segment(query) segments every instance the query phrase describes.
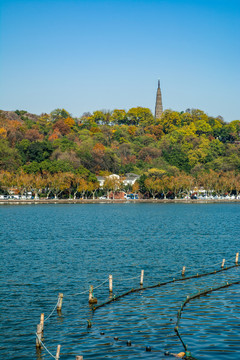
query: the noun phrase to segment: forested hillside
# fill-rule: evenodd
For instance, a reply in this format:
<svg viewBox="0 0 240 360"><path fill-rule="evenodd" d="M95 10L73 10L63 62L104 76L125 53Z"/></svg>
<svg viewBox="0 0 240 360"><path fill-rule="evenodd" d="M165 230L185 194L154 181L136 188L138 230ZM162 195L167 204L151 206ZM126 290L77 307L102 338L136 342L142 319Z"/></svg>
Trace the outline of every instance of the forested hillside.
<svg viewBox="0 0 240 360"><path fill-rule="evenodd" d="M146 192L147 179L151 182L167 177L173 179L182 178L196 180L212 177L238 179L240 171L240 121L236 120L226 124L221 117L214 118L197 109L189 109L184 112L165 110L161 119L155 119L150 110L146 108L137 107L129 110L97 111L93 113L84 113L81 118L73 118L70 113L63 109L57 109L48 114L34 115L22 110L13 112L0 111L0 152L1 188L6 187L6 178L17 178L35 174L35 178L45 179L50 176L68 175L73 188L73 177L78 176L87 182L96 183L96 175L105 175L113 173L123 176L127 173L141 174L140 189ZM16 181L11 180L12 186L17 185Z"/></svg>

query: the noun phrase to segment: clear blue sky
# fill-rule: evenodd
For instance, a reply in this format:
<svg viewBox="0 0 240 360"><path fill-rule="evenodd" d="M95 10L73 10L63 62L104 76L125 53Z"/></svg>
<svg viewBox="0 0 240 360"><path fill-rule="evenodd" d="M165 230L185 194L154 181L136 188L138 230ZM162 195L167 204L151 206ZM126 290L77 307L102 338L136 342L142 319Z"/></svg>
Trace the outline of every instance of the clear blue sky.
<svg viewBox="0 0 240 360"><path fill-rule="evenodd" d="M213 116L222 115L227 122L240 118L240 0L164 0L123 0L119 1L85 0L58 0L54 1L0 0L1 22L0 55L0 109L7 110L24 109L34 113L49 112L56 108L64 108L75 116L80 116L83 112L104 109L122 108L127 110L131 107L138 106L148 107L154 112L157 80L161 79L161 85L164 109L170 108L179 111L189 108L198 108Z"/></svg>

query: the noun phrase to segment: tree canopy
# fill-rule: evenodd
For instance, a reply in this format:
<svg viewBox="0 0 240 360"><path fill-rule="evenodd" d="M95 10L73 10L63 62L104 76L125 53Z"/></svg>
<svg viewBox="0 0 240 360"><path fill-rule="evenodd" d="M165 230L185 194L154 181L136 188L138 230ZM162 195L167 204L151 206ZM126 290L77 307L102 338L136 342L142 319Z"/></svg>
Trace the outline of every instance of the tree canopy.
<svg viewBox="0 0 240 360"><path fill-rule="evenodd" d="M35 115L19 109L14 112L0 111L0 171L9 172L16 175L23 174L33 174L42 176L46 173L53 175L61 173L66 174L80 175L86 182L96 182L96 176L103 172L114 173L123 176L127 173L132 172L141 176L138 186L141 191L147 191L156 193L156 188L163 193L165 188L163 175L168 177L169 184L172 183L171 177L177 178L181 174L195 178L214 172L218 174L233 173L237 176L240 172L240 120L235 120L227 124L220 116L216 117L209 116L200 109L190 109L180 112L168 109L164 111L160 119L155 119L150 109L138 106L132 108L127 111L122 109L106 110L97 110L92 113L86 111L80 118L75 118L66 109L57 109L48 114ZM73 185L72 177L68 176L64 180ZM84 188L83 181L76 186ZM94 183L91 188L96 192ZM155 169L154 176L151 169Z"/></svg>

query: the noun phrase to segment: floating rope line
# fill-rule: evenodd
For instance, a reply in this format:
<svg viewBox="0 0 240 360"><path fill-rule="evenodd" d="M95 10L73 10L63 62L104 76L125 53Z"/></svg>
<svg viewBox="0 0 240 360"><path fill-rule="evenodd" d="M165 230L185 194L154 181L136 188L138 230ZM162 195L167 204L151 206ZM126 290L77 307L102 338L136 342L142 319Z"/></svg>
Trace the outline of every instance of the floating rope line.
<svg viewBox="0 0 240 360"><path fill-rule="evenodd" d="M189 296L188 295L186 299L183 303L180 308L180 310L178 310L177 319L176 325L174 329L182 344L184 348L186 355L186 359L189 360L195 359L188 350L188 348L186 344L184 342L180 334L178 329L179 327L179 323L181 318L182 312L187 303L188 303L192 300L208 294L221 289L227 288L233 285L238 285L240 284L240 280L236 282L228 283L224 285L219 286L215 288L211 288L193 295Z"/></svg>
<svg viewBox="0 0 240 360"><path fill-rule="evenodd" d="M136 289L133 288L122 294L117 296L114 295L113 298L103 303L96 306L92 306L92 310L94 311L106 305L110 304L110 303L126 296L132 293L134 293L146 290L164 286L170 284L177 282L183 282L192 279L199 278L211 275L214 275L221 272L229 270L233 268L238 267L238 264L237 264L217 270L207 273L199 274L187 277L177 278L178 279L173 278L173 280L167 281L162 283L158 283L158 284L145 287L136 288Z"/></svg>
<svg viewBox="0 0 240 360"><path fill-rule="evenodd" d="M47 348L44 344L39 337L37 333L36 334L36 335L39 341L43 347L48 353L49 355L55 359L57 358L47 349Z"/></svg>
<svg viewBox="0 0 240 360"><path fill-rule="evenodd" d="M45 322L51 317L58 305L59 301L60 300L58 300L52 311L49 316L45 319Z"/></svg>
<svg viewBox="0 0 240 360"><path fill-rule="evenodd" d="M81 295L89 292L89 290L86 290L79 293L77 293L70 295L65 295L64 293L64 297L68 297Z"/></svg>
<svg viewBox="0 0 240 360"><path fill-rule="evenodd" d="M87 293L89 293L89 289L87 290L85 290L81 292L70 295L64 295L64 297L68 297L81 295ZM93 289L96 289L100 287L105 284L108 280L108 278L104 280L100 285L93 287Z"/></svg>
<svg viewBox="0 0 240 360"><path fill-rule="evenodd" d="M100 287L108 281L110 280L108 278L99 285L95 287L92 288L95 289L96 289Z"/></svg>

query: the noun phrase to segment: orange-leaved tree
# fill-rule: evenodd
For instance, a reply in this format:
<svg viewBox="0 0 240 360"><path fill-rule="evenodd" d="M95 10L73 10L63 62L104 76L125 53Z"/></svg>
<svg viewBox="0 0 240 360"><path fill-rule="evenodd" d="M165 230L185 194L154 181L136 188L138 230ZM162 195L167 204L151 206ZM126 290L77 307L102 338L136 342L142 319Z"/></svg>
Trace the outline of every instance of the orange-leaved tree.
<svg viewBox="0 0 240 360"><path fill-rule="evenodd" d="M89 181L88 184L88 189L87 189L91 194L92 192L93 198L94 200L95 198L95 194L98 189L99 189L99 185L100 186L98 181Z"/></svg>

